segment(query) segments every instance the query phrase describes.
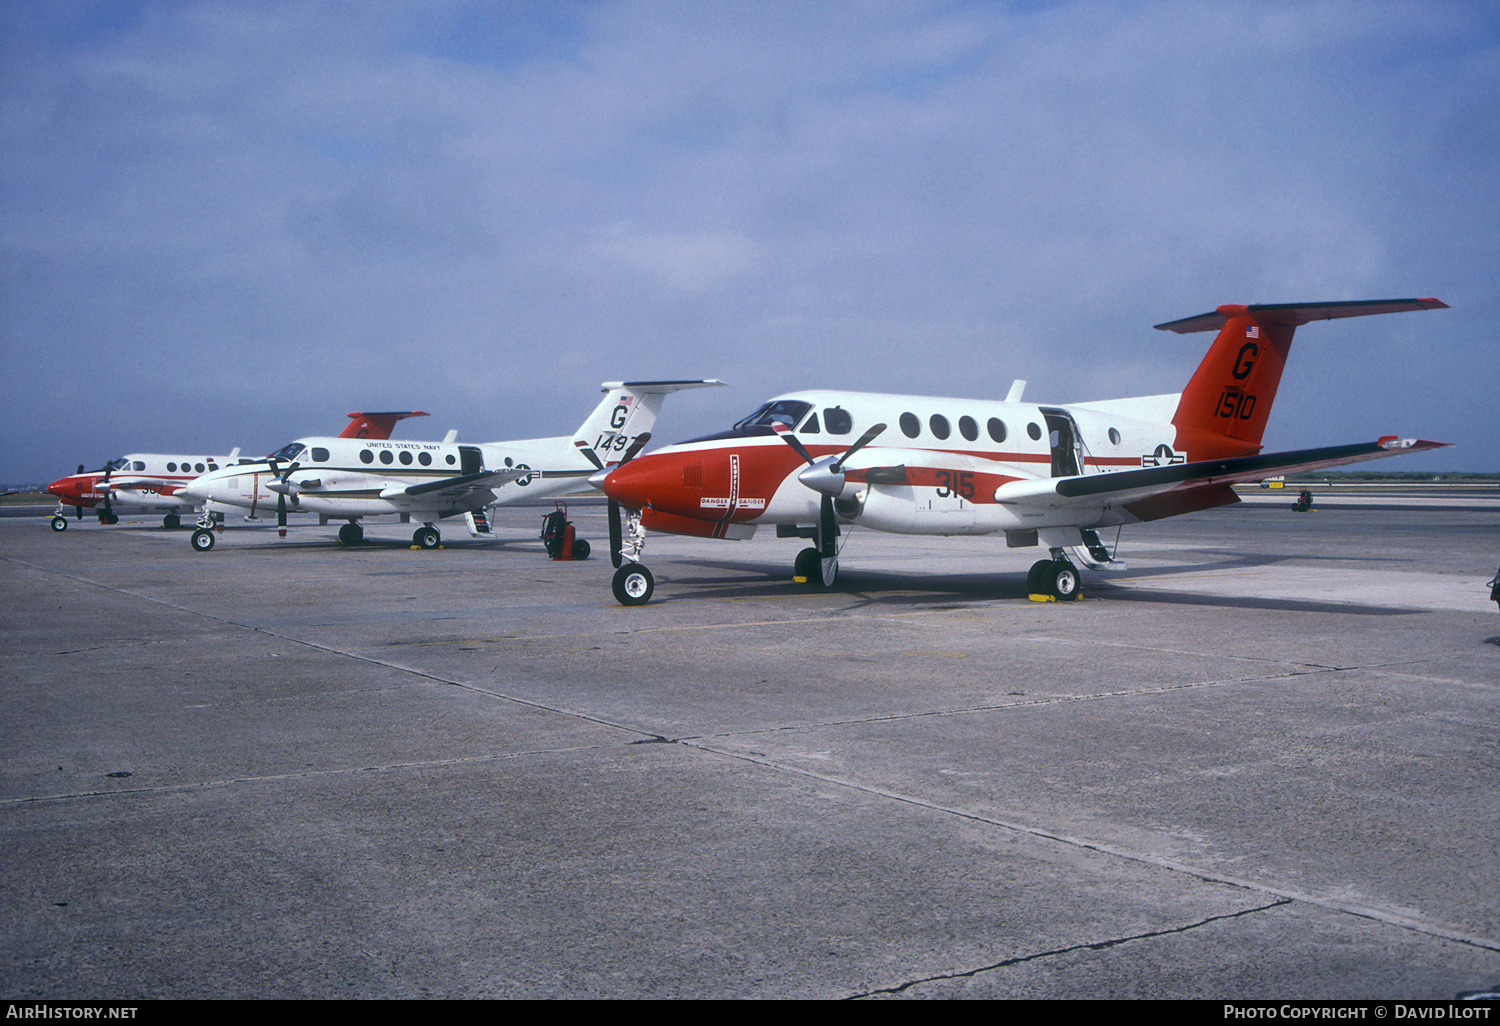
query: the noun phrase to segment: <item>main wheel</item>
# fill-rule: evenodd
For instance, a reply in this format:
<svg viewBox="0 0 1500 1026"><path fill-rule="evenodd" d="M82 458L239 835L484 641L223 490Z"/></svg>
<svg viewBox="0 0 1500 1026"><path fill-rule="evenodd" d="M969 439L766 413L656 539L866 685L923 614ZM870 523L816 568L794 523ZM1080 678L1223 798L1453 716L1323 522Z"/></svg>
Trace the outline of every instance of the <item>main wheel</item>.
<svg viewBox="0 0 1500 1026"><path fill-rule="evenodd" d="M819 550L815 547L809 547L799 551L794 564L794 580L798 583L817 583L821 578L821 558Z"/></svg>
<svg viewBox="0 0 1500 1026"><path fill-rule="evenodd" d="M575 539L572 546L572 556L574 560L584 560L589 557L591 550L591 546L586 539Z"/></svg>
<svg viewBox="0 0 1500 1026"><path fill-rule="evenodd" d="M1028 595L1047 594L1049 590L1048 578L1053 568L1053 560L1040 560L1033 564L1028 573L1027 582Z"/></svg>
<svg viewBox="0 0 1500 1026"><path fill-rule="evenodd" d="M414 543L421 549L435 549L441 544L440 534L435 528L424 526L416 531L413 536Z"/></svg>
<svg viewBox="0 0 1500 1026"><path fill-rule="evenodd" d="M56 532L61 532L66 530L68 525L65 516L54 516L51 520L51 529Z"/></svg>
<svg viewBox="0 0 1500 1026"><path fill-rule="evenodd" d="M363 539L363 529L356 523L351 522L341 527L338 533L338 540L345 545L351 545L358 544Z"/></svg>
<svg viewBox="0 0 1500 1026"><path fill-rule="evenodd" d="M180 519L178 515L174 513L170 513L163 517L163 527L170 530L176 530L180 525Z"/></svg>
<svg viewBox="0 0 1500 1026"><path fill-rule="evenodd" d="M215 534L210 530L201 528L194 531L191 537L191 544L194 551L205 552L209 551L215 546Z"/></svg>
<svg viewBox="0 0 1500 1026"><path fill-rule="evenodd" d="M631 606L642 605L649 601L654 590L654 581L650 572L646 567L638 563L627 563L616 572L613 579L613 589L616 599L623 605Z"/></svg>
<svg viewBox="0 0 1500 1026"><path fill-rule="evenodd" d="M1066 560L1059 560L1054 563L1047 582L1052 595L1063 601L1072 601L1078 599L1080 592L1080 578L1076 567Z"/></svg>

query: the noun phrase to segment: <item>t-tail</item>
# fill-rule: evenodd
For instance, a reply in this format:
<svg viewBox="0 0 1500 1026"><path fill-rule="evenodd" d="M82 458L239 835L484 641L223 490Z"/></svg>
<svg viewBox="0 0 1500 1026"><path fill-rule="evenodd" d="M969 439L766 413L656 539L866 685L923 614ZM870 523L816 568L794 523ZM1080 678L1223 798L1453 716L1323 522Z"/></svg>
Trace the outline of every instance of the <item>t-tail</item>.
<svg viewBox="0 0 1500 1026"><path fill-rule="evenodd" d="M720 386L725 383L714 378L695 380L663 381L609 382L602 385L605 397L574 434L574 446L598 469L619 461L635 440L644 436L648 438L667 394L686 389Z"/></svg>
<svg viewBox="0 0 1500 1026"><path fill-rule="evenodd" d="M1292 304L1222 305L1214 312L1157 325L1158 329L1186 333L1219 329L1218 336L1181 395L1172 423L1177 427L1175 446L1190 462L1253 455L1261 451L1263 434L1297 327L1311 321L1448 307L1434 298Z"/></svg>

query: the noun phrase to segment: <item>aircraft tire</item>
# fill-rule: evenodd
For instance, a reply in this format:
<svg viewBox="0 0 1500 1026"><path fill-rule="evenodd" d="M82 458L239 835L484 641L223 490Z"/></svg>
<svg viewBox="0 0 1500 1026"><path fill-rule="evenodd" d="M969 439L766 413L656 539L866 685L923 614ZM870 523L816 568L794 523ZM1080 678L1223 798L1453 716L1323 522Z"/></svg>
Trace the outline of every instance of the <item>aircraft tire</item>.
<svg viewBox="0 0 1500 1026"><path fill-rule="evenodd" d="M340 543L347 545L354 545L362 541L363 535L363 530L357 523L349 523L339 528L338 539Z"/></svg>
<svg viewBox="0 0 1500 1026"><path fill-rule="evenodd" d="M588 541L584 539L575 539L572 548L572 558L575 560L584 560L588 558L591 552L591 547Z"/></svg>
<svg viewBox="0 0 1500 1026"><path fill-rule="evenodd" d="M436 529L424 526L415 532L413 538L415 544L422 549L437 549L441 543L440 533Z"/></svg>
<svg viewBox="0 0 1500 1026"><path fill-rule="evenodd" d="M59 516L55 516L51 518L51 529L56 532L61 532L66 530L68 525L65 517Z"/></svg>
<svg viewBox="0 0 1500 1026"><path fill-rule="evenodd" d="M163 528L170 530L176 530L180 525L180 517L176 514L167 514L163 519Z"/></svg>
<svg viewBox="0 0 1500 1026"><path fill-rule="evenodd" d="M191 540L191 545L194 550L200 552L207 552L212 550L216 540L213 532L207 529L199 528L192 533Z"/></svg>
<svg viewBox="0 0 1500 1026"><path fill-rule="evenodd" d="M1047 581L1050 593L1060 601L1073 601L1080 597L1081 585L1079 573L1076 567L1066 560L1059 560L1053 563Z"/></svg>
<svg viewBox="0 0 1500 1026"><path fill-rule="evenodd" d="M613 589L617 601L626 606L643 605L649 601L654 591L654 581L650 572L646 567L638 563L626 563L614 574Z"/></svg>
<svg viewBox="0 0 1500 1026"><path fill-rule="evenodd" d="M815 547L808 547L799 552L794 563L794 579L801 583L813 584L821 581L821 556L819 550Z"/></svg>
<svg viewBox="0 0 1500 1026"><path fill-rule="evenodd" d="M1049 594L1048 578L1053 568L1053 560L1040 560L1033 564L1028 573L1027 582L1027 588L1028 594Z"/></svg>

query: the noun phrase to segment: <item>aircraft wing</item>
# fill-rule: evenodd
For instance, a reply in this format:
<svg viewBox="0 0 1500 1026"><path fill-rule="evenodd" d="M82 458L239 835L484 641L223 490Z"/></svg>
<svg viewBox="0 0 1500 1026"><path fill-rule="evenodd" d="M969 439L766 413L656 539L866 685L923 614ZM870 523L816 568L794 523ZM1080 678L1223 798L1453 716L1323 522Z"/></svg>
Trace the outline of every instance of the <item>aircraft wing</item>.
<svg viewBox="0 0 1500 1026"><path fill-rule="evenodd" d="M1239 501L1230 485L1263 480L1268 477L1340 466L1369 460L1444 447L1450 443L1411 439L1398 440L1393 436L1373 442L1205 461L1100 474L1008 482L995 490L996 502L1050 509L1099 507L1105 505L1124 508L1135 520L1148 521Z"/></svg>
<svg viewBox="0 0 1500 1026"><path fill-rule="evenodd" d="M380 498L390 499L405 496L419 496L437 492L449 497L458 497L489 489L523 477L538 475L536 470L508 468L503 470L485 471L442 479L417 485L392 484L380 492Z"/></svg>

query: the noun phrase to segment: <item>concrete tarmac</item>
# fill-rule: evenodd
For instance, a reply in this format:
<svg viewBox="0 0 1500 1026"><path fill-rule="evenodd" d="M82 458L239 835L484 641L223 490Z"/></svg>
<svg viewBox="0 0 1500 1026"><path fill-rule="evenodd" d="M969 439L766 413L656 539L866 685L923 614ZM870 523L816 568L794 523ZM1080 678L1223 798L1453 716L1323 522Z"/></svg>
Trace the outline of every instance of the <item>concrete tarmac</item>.
<svg viewBox="0 0 1500 1026"><path fill-rule="evenodd" d="M1126 530L1126 574L1086 574L1081 603L1028 602L1023 579L1038 549L1006 550L1003 538L904 538L853 531L835 589L815 592L789 582L798 541L721 542L652 536L645 557L658 582L653 603L628 610L612 601L602 508L573 511L596 556L578 564L548 562L539 543L540 509L500 511L497 542L475 542L449 521L441 551L412 551L409 525L371 523L365 546L337 547L333 528L229 527L206 555L154 517L50 532L44 519L1 521L0 804L0 998L303 998L1450 998L1500 985L1500 614L1483 586L1500 561L1500 508L1410 508L1403 504L1292 513L1279 502L1248 503Z"/></svg>

